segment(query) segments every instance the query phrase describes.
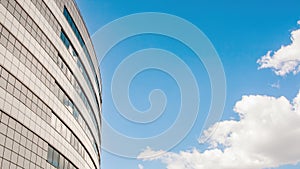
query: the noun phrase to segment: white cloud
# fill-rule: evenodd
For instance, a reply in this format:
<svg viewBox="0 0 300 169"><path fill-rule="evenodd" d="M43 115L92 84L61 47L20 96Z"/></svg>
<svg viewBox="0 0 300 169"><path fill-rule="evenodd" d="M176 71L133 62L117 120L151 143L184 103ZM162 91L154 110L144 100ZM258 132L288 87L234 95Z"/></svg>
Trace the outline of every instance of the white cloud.
<svg viewBox="0 0 300 169"><path fill-rule="evenodd" d="M154 154L160 154L164 151L154 151L148 148L137 157L144 160L159 160L166 164L168 169L230 169L259 169L276 167L287 164L295 164L300 162L300 151L299 147L300 139L300 92L291 104L285 97L273 98L275 97L257 95L243 96L241 100L236 103L234 110L240 116L240 120L233 120L223 121L216 124L204 133L204 137L198 139L201 144L205 140L210 144L210 148L202 152L196 149L188 151L182 151L178 153L170 152L166 152L162 155L153 157ZM213 135L209 134L214 131ZM147 156L152 158L146 158ZM212 137L206 138L208 136Z"/></svg>
<svg viewBox="0 0 300 169"><path fill-rule="evenodd" d="M300 70L300 29L296 30L291 32L291 44L286 46L282 46L279 50L274 52L270 51L267 54L257 61L260 65L259 69L270 68L274 71L276 75L283 76L289 73L297 74ZM300 21L298 21L299 25Z"/></svg>
<svg viewBox="0 0 300 169"><path fill-rule="evenodd" d="M143 152L139 154L139 158L142 159L146 159L153 160L158 159L156 158L162 155L165 154L165 151L160 150L158 151L153 151L150 147L146 147L146 148Z"/></svg>
<svg viewBox="0 0 300 169"><path fill-rule="evenodd" d="M299 25L300 25L300 20L296 23Z"/></svg>
<svg viewBox="0 0 300 169"><path fill-rule="evenodd" d="M138 164L138 168L140 169L144 169L144 166L140 164Z"/></svg>
<svg viewBox="0 0 300 169"><path fill-rule="evenodd" d="M280 88L280 84L278 80L277 82L270 85L272 88L276 88L279 89Z"/></svg>

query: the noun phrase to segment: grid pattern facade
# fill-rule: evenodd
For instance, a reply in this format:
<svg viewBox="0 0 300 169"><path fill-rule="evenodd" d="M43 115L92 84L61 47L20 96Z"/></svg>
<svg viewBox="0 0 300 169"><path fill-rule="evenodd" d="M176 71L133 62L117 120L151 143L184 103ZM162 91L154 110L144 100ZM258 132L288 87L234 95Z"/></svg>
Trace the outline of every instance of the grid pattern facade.
<svg viewBox="0 0 300 169"><path fill-rule="evenodd" d="M100 169L101 125L101 79L97 60L90 37L74 0L0 0L0 168L51 169Z"/></svg>

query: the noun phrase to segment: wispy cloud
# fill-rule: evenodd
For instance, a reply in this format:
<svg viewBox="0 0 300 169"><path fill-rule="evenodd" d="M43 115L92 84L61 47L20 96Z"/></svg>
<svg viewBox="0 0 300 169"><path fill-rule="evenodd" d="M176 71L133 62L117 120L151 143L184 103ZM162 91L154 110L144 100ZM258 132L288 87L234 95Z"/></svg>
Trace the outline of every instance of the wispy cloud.
<svg viewBox="0 0 300 169"><path fill-rule="evenodd" d="M240 115L240 120L231 120L219 122L205 132L204 137L198 139L201 144L205 140L210 144L210 148L202 152L196 149L188 151L182 151L178 153L170 152L166 152L162 155L153 157L153 154L161 154L163 151L155 151L148 148L140 154L139 158L145 160L159 160L166 164L168 169L205 169L209 168L228 169L258 169L276 167L286 164L295 164L300 162L300 151L299 147L300 137L300 91L298 95L292 103L284 97L275 98L273 97L257 95L245 96L240 101L236 103L234 110ZM211 138L206 138L213 131L215 131ZM152 156L152 158L144 158L148 156Z"/></svg>
<svg viewBox="0 0 300 169"><path fill-rule="evenodd" d="M274 71L276 75L283 76L287 74L293 72L291 73L295 74L299 73L300 69L300 29L291 32L291 44L286 46L283 46L278 50L274 52L270 51L260 59L256 62L260 64L260 65L259 69L270 68ZM300 21L298 21L299 25Z"/></svg>
<svg viewBox="0 0 300 169"><path fill-rule="evenodd" d="M276 88L279 89L280 88L280 84L278 80L277 82L270 85L272 88Z"/></svg>

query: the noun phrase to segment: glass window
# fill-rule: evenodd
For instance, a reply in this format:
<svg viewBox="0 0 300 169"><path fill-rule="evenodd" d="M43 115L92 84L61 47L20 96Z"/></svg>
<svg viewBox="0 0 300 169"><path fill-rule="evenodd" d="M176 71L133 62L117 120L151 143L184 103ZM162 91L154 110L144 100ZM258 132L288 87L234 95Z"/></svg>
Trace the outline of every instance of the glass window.
<svg viewBox="0 0 300 169"><path fill-rule="evenodd" d="M79 41L81 45L81 46L85 46L84 42L79 32L79 31L76 26L71 16L66 7L64 7L64 9L63 13L65 17L72 29L74 33Z"/></svg>
<svg viewBox="0 0 300 169"><path fill-rule="evenodd" d="M68 39L63 31L61 31L61 36L60 37L62 41L65 45L68 49L70 45L70 43Z"/></svg>
<svg viewBox="0 0 300 169"><path fill-rule="evenodd" d="M73 165L66 159L50 146L48 146L48 148L47 161L56 168L61 169L68 169L73 168L71 169L75 168L73 169L77 168Z"/></svg>
<svg viewBox="0 0 300 169"><path fill-rule="evenodd" d="M89 53L82 37L71 16L66 7L64 7L64 9L63 13L65 17L72 29L80 44L83 49L84 53L85 54L92 69L93 73L94 76L98 87L99 85L99 84L96 73L91 57ZM65 33L63 38L67 39L66 38ZM95 100L97 99L95 98L94 98ZM96 102L97 104L99 103L97 102ZM93 91L92 88L91 90ZM68 44L70 44L69 42Z"/></svg>
<svg viewBox="0 0 300 169"><path fill-rule="evenodd" d="M65 106L69 106L69 100L67 96L66 95L63 99L63 103Z"/></svg>
<svg viewBox="0 0 300 169"><path fill-rule="evenodd" d="M54 150L53 155L53 160L52 165L56 167L56 169L59 165L59 156L60 156L58 152Z"/></svg>
<svg viewBox="0 0 300 169"><path fill-rule="evenodd" d="M47 157L47 161L52 164L53 158L53 148L50 146L48 146L48 152Z"/></svg>
<svg viewBox="0 0 300 169"><path fill-rule="evenodd" d="M77 109L78 108L74 108L74 110L73 114L76 120L78 119L79 113Z"/></svg>
<svg viewBox="0 0 300 169"><path fill-rule="evenodd" d="M91 84L91 83L88 77L85 69L82 64L80 58L79 60L78 54L73 47L63 30L61 30L61 39L69 51L73 56L73 57L77 63L78 66L84 77L91 91L93 91ZM86 107L94 125L96 128L98 127L95 116L93 111L92 111L87 99L79 85L78 84L75 86L75 89L80 96ZM71 104L72 103L62 90L60 88L60 92L58 92L58 97L61 102L63 102L66 107L70 110L70 108L74 108L70 112L72 113L76 120L78 120L79 113L75 108L75 106L69 104ZM64 11L64 14L68 16L66 16L68 21L73 21L68 13L68 11ZM88 129L85 123L84 126L82 126L84 130L88 130ZM85 53L86 51L87 53L87 48L83 48ZM88 57L88 61L91 61L90 58L91 57ZM92 65L91 63L91 67L94 68ZM95 98L94 96L94 100L96 100ZM94 79L98 80L97 78ZM98 104L97 100L96 103ZM90 56L88 55L87 55L85 56Z"/></svg>

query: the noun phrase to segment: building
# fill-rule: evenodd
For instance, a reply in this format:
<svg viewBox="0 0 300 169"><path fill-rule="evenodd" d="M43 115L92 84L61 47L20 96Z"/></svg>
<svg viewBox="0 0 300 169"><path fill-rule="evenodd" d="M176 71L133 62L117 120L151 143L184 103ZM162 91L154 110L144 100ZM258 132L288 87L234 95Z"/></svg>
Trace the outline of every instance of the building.
<svg viewBox="0 0 300 169"><path fill-rule="evenodd" d="M101 139L100 135L101 121L101 83L98 63L89 34L74 0L0 0L0 131L0 169L7 169L23 168L30 169L39 169L43 168L52 169L100 169L100 151Z"/></svg>

